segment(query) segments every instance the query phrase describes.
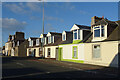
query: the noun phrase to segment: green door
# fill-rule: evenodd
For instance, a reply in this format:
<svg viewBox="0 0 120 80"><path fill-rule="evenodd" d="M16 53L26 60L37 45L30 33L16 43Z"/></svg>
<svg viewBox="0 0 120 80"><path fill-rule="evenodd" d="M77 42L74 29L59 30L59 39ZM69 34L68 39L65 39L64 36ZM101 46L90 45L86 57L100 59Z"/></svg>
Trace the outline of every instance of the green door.
<svg viewBox="0 0 120 80"><path fill-rule="evenodd" d="M59 48L59 59L61 62L62 58L62 48Z"/></svg>

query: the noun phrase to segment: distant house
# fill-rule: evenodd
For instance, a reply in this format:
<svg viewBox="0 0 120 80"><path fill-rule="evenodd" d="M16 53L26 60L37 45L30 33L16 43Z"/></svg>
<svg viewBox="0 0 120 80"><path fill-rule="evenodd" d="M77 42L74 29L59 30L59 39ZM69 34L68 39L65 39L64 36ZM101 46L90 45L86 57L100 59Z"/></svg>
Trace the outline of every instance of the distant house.
<svg viewBox="0 0 120 80"><path fill-rule="evenodd" d="M7 56L12 56L25 57L27 56L27 52L28 42L25 38L24 40L24 33L22 32L16 32L15 35L9 35L8 42L5 43L5 52Z"/></svg>
<svg viewBox="0 0 120 80"><path fill-rule="evenodd" d="M58 54L58 46L62 40L62 34L60 33L52 32L48 32L48 33L46 37L47 40L46 41L44 47L44 51L45 55L44 53L45 58L56 59L56 58Z"/></svg>
<svg viewBox="0 0 120 80"><path fill-rule="evenodd" d="M63 43L59 45L59 60L64 61L78 62L83 63L84 61L84 44L83 43L87 41L87 40L91 34L90 28L91 30L90 26L86 26L82 25L74 24L72 28L71 27L71 32L70 33L72 34L66 33L68 32L63 32L63 38L62 36L63 39L61 40L64 40L64 35L70 35L67 37L71 38L65 41L67 42L68 41L70 42L68 43L63 44Z"/></svg>
<svg viewBox="0 0 120 80"><path fill-rule="evenodd" d="M5 46L3 46L2 51L2 55L6 56L5 55Z"/></svg>
<svg viewBox="0 0 120 80"><path fill-rule="evenodd" d="M27 56L40 57L41 43L40 39L41 40L40 38L31 37L30 36L28 40L29 42L29 47L27 49Z"/></svg>
<svg viewBox="0 0 120 80"><path fill-rule="evenodd" d="M46 43L46 39L47 41L46 36L48 34L41 34L39 38L37 37L29 37L28 42L29 40L29 47L27 49L27 56L38 57L45 57L42 55L44 55L43 51L44 51L43 47Z"/></svg>
<svg viewBox="0 0 120 80"><path fill-rule="evenodd" d="M5 55L7 56L11 56L12 43L12 36L15 36L13 35L9 35L8 41L5 43Z"/></svg>

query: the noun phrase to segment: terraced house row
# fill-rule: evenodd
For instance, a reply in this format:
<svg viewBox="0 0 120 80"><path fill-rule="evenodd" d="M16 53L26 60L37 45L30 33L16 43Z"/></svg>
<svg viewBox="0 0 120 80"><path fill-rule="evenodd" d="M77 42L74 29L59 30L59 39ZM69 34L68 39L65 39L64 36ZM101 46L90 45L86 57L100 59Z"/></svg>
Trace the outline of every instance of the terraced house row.
<svg viewBox="0 0 120 80"><path fill-rule="evenodd" d="M111 21L106 18L102 17L98 17L94 16L91 21L91 26L80 25L76 24L73 25L70 31L63 31L62 33L50 32L46 33L48 34L41 34L40 37L28 37L30 38L25 40L23 36L18 39L17 36L17 35L20 36L24 34L20 32L16 32L16 35L11 35L10 34L8 42L5 45L5 49L3 49L3 51L6 55L15 56L19 56L24 57L26 56L41 57L63 61L78 62L76 63L90 64L104 66L114 67L118 67L119 63L120 42L120 21ZM11 36L13 37L11 40ZM19 33L20 35L17 34Z"/></svg>

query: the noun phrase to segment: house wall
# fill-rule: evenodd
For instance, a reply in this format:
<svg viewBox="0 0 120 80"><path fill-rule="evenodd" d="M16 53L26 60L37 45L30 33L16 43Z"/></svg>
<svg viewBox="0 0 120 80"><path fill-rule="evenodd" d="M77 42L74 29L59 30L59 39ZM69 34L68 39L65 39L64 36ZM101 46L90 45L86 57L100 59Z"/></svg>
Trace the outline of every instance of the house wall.
<svg viewBox="0 0 120 80"><path fill-rule="evenodd" d="M62 60L66 61L70 61L74 60L74 62L77 62L83 63L84 59L84 44L69 44L67 45L59 45L59 48L62 48L63 52L62 50ZM73 56L73 47L76 46L77 46L77 49L78 53L77 51L78 57L77 59L72 58ZM75 61L75 60L76 60L77 61Z"/></svg>
<svg viewBox="0 0 120 80"><path fill-rule="evenodd" d="M118 67L118 41L110 41L108 42L103 42L89 43L85 43L84 53L85 59L84 63L98 65L105 66ZM99 59L93 59L92 55L93 53L92 54L93 50L93 47L92 46L96 44L99 44L100 46L100 52L101 58Z"/></svg>
<svg viewBox="0 0 120 80"><path fill-rule="evenodd" d="M14 56L18 56L18 47L15 47L14 50L14 54L15 52Z"/></svg>
<svg viewBox="0 0 120 80"><path fill-rule="evenodd" d="M6 55L10 56L11 54L12 42L8 42L6 43L5 44L5 51Z"/></svg>
<svg viewBox="0 0 120 80"><path fill-rule="evenodd" d="M34 54L34 50L36 50L35 57L41 57L39 55L39 51L40 47L36 47L32 48L27 48L27 56L31 56L29 54L29 49L31 49L31 53L33 54L32 57Z"/></svg>
<svg viewBox="0 0 120 80"><path fill-rule="evenodd" d="M56 58L56 48L59 46L49 46L45 47L45 58L48 58L48 55L47 57L48 53L48 48L50 48L50 57L49 58Z"/></svg>
<svg viewBox="0 0 120 80"><path fill-rule="evenodd" d="M21 57L26 57L27 55L27 47L29 46L29 42L27 40L25 41L21 44L20 45L18 48L19 49L18 56Z"/></svg>

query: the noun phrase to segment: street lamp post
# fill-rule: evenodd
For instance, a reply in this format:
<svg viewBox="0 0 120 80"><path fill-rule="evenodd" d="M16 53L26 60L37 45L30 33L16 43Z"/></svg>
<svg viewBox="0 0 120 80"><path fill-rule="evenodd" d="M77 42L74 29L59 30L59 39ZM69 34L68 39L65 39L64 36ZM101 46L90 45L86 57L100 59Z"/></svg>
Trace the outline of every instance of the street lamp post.
<svg viewBox="0 0 120 80"><path fill-rule="evenodd" d="M44 0L43 1L43 29L42 34L43 32L43 36L42 47L41 45L42 49L42 54L43 52L44 46L43 48L44 42ZM44 59L45 57L45 52L44 54ZM40 1L42 0L37 0Z"/></svg>

